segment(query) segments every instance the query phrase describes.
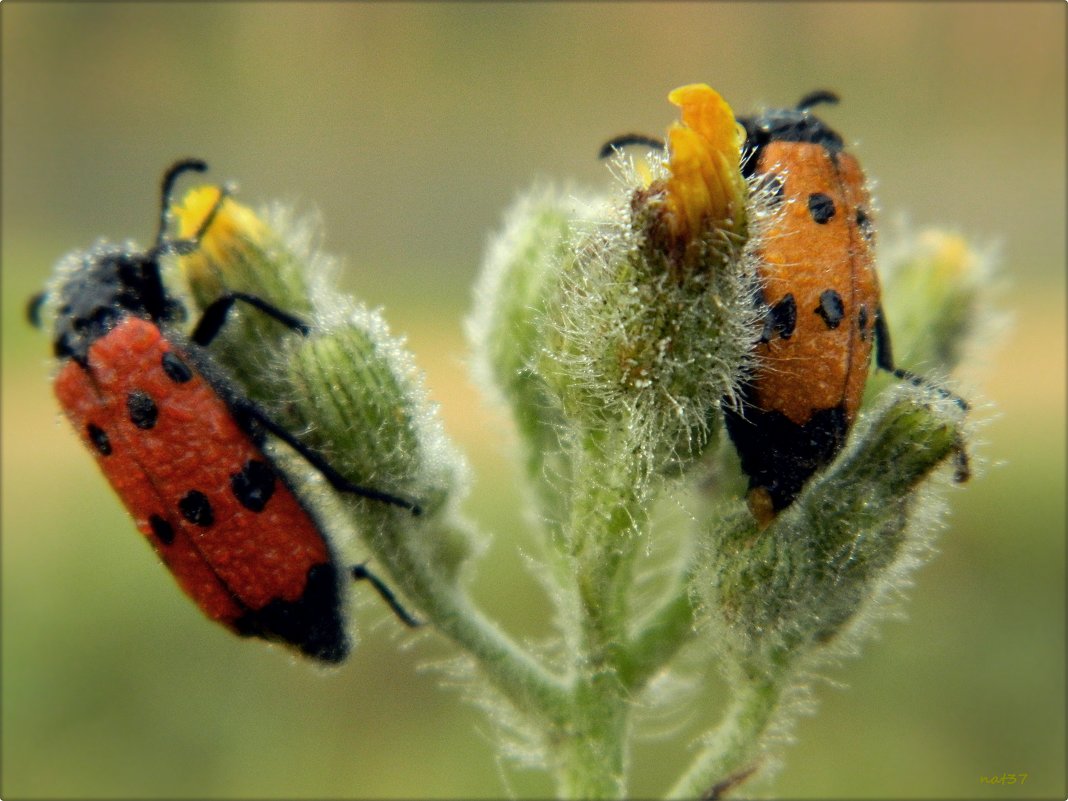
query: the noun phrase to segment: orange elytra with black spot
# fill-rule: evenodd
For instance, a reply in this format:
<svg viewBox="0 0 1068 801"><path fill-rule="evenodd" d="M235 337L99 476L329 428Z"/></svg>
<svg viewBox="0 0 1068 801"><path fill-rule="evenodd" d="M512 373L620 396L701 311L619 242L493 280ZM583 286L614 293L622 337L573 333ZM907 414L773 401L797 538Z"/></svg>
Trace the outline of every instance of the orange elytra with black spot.
<svg viewBox="0 0 1068 801"><path fill-rule="evenodd" d="M243 395L210 356L207 348L237 300L245 303L301 334L309 333L308 325L256 297L233 292L210 304L188 338L176 327L185 317L184 307L164 289L158 262L164 254L190 252L200 240L166 240L165 233L172 186L181 173L207 169L203 162L185 159L165 172L159 234L154 247L143 252L103 244L67 258L51 293L55 307L54 352L61 363L53 386L61 406L146 538L182 588L208 617L239 633L290 644L306 655L327 662L341 662L350 651L342 600L342 578L368 579L406 623L413 623L380 580L361 566L341 566L321 526L264 448L267 435L282 439L325 476L334 488L418 512L418 506L407 500L351 483ZM31 318L36 318L44 293L31 304Z"/></svg>
<svg viewBox="0 0 1068 801"><path fill-rule="evenodd" d="M838 101L834 94L820 90L805 97L795 108L774 110L739 120L747 134L741 170L778 209L775 223L765 235L758 256L758 304L763 313L762 331L754 354L756 367L750 381L743 386L740 406L724 405L726 425L749 480L749 506L763 525L792 503L814 473L831 462L843 446L858 413L874 348L878 365L905 379L921 382L916 376L894 367L874 259L874 228L870 196L860 163L844 150L843 139L810 111L815 104Z"/></svg>

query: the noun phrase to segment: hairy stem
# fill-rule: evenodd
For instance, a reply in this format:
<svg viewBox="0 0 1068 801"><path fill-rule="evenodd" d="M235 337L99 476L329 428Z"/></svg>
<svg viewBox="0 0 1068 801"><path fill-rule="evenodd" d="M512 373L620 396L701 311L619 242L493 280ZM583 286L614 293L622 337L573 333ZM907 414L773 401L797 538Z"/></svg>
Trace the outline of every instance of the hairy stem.
<svg viewBox="0 0 1068 801"><path fill-rule="evenodd" d="M577 599L576 648L573 654L573 718L565 736L559 742L555 752L559 795L569 798L618 798L626 794L626 743L629 694L621 676L627 630L628 602L635 549L646 518L643 504L636 487L632 460L624 457L629 449L606 434L587 436L575 461L575 479L569 523L568 553L573 565Z"/></svg>
<svg viewBox="0 0 1068 801"><path fill-rule="evenodd" d="M391 534L391 520L383 519L377 535L367 539L377 558L385 565L390 576L434 626L474 658L489 680L521 710L543 718L556 728L567 721L570 702L565 685L485 616L455 582L444 578L433 561L425 559L423 553L410 546L421 537L434 537L437 533L427 530L414 537L411 530L401 537ZM396 515L391 509L383 515Z"/></svg>
<svg viewBox="0 0 1068 801"><path fill-rule="evenodd" d="M666 795L670 799L688 799L709 797L713 788L729 778L753 767L752 763L758 753L759 744L772 720L780 698L781 686L775 680L748 684L741 688L720 724L706 737L704 745L684 774Z"/></svg>

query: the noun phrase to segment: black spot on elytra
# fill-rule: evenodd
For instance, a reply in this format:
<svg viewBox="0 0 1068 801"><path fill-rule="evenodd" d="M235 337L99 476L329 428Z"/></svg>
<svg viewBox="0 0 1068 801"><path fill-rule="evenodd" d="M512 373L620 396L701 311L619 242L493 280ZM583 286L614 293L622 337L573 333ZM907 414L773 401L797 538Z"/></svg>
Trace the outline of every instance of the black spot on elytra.
<svg viewBox="0 0 1068 801"><path fill-rule="evenodd" d="M167 521L159 515L154 514L150 516L148 521L154 535L165 545L170 545L174 541L175 533L173 526Z"/></svg>
<svg viewBox="0 0 1068 801"><path fill-rule="evenodd" d="M231 486L234 496L246 508L254 512L261 512L274 493L276 481L276 475L271 466L261 460L249 460L240 472L231 475Z"/></svg>
<svg viewBox="0 0 1068 801"><path fill-rule="evenodd" d="M127 398L127 408L131 422L140 429L147 430L152 429L156 424L158 417L158 409L155 403L147 393L139 390L128 393Z"/></svg>
<svg viewBox="0 0 1068 801"><path fill-rule="evenodd" d="M819 224L825 224L834 217L836 211L834 202L831 197L823 193L812 193L808 199L808 206L810 215L815 222Z"/></svg>
<svg viewBox="0 0 1068 801"><path fill-rule="evenodd" d="M112 448L109 437L104 430L92 423L87 424L87 434L91 443L98 452L102 455L107 456L112 453Z"/></svg>
<svg viewBox="0 0 1068 801"><path fill-rule="evenodd" d="M871 218L867 212L863 207L858 207L856 211L856 222L864 238L870 242L874 239L874 224Z"/></svg>
<svg viewBox="0 0 1068 801"><path fill-rule="evenodd" d="M761 337L761 342L769 342L777 335L784 339L789 339L795 330L797 316L796 303L793 294L789 293L768 309L765 319L763 331Z"/></svg>
<svg viewBox="0 0 1068 801"><path fill-rule="evenodd" d="M193 373L189 367L179 356L169 351L163 355L161 363L163 369L165 373L170 379L176 383L186 383L192 379Z"/></svg>
<svg viewBox="0 0 1068 801"><path fill-rule="evenodd" d="M210 502L205 494L197 490L190 490L178 503L179 510L183 517L189 522L202 527L210 527L214 522L214 515Z"/></svg>
<svg viewBox="0 0 1068 801"><path fill-rule="evenodd" d="M859 308L857 319L860 337L861 341L867 341L869 335L869 331L868 327L869 319L868 311L865 304L861 304Z"/></svg>
<svg viewBox="0 0 1068 801"><path fill-rule="evenodd" d="M827 289L822 292L820 296L820 304L814 311L822 317L826 325L830 329L837 329L839 326L844 316L844 306L840 296L834 289Z"/></svg>

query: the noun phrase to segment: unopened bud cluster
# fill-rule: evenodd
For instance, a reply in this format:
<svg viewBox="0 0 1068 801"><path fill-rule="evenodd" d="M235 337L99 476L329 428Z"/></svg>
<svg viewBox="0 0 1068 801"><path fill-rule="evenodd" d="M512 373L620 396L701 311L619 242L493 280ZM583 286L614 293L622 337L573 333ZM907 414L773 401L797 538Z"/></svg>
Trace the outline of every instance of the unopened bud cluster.
<svg viewBox="0 0 1068 801"><path fill-rule="evenodd" d="M176 212L182 236L191 236L209 213L215 214L197 249L179 260L194 306L203 308L225 292L242 292L262 299L309 323L310 332L303 336L253 309L235 307L212 353L241 383L243 389L291 430L303 432L302 439L349 480L417 503L425 511L432 512L443 504L464 469L459 457L446 442L404 342L391 335L382 316L339 294L328 285L333 266L329 259L309 247L310 236L278 212L264 218L230 197L217 208L219 188L192 189Z"/></svg>

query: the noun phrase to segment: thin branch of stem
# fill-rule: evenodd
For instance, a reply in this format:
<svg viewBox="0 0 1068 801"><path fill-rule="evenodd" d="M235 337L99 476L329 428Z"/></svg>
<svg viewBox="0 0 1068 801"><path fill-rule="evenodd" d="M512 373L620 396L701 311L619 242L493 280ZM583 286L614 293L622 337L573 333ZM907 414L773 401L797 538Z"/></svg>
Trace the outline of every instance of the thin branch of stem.
<svg viewBox="0 0 1068 801"><path fill-rule="evenodd" d="M563 726L567 722L570 699L566 684L546 670L542 664L507 635L472 603L469 597L455 582L444 579L434 565L411 547L418 539L409 531L405 536L389 537L384 535L368 538L377 558L384 564L397 583L441 633L448 637L474 658L488 679L521 710L539 715L555 726ZM419 536L435 536L432 531Z"/></svg>
<svg viewBox="0 0 1068 801"><path fill-rule="evenodd" d="M759 684L750 684L741 688L720 724L705 738L705 744L682 776L666 795L670 799L689 799L706 797L711 789L721 782L751 767L758 753L758 747L772 720L779 702L782 688L778 682L770 680Z"/></svg>
<svg viewBox="0 0 1068 801"><path fill-rule="evenodd" d="M631 692L639 692L654 674L659 670L690 640L694 633L694 610L687 588L689 581L685 579L673 587L666 599L649 617L640 631L631 638L620 665L621 680Z"/></svg>
<svg viewBox="0 0 1068 801"><path fill-rule="evenodd" d="M557 783L562 796L572 798L612 798L625 796L629 693L621 678L629 608L628 603L638 531L647 517L634 486L634 474L615 451L622 446L610 437L588 436L574 460L574 479L568 544L577 595L576 648L573 656L574 702L570 734L557 750Z"/></svg>

